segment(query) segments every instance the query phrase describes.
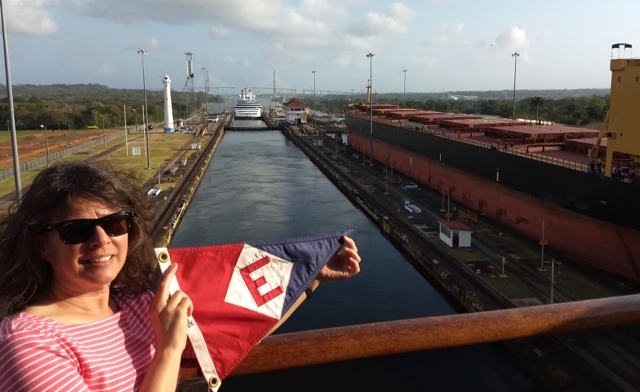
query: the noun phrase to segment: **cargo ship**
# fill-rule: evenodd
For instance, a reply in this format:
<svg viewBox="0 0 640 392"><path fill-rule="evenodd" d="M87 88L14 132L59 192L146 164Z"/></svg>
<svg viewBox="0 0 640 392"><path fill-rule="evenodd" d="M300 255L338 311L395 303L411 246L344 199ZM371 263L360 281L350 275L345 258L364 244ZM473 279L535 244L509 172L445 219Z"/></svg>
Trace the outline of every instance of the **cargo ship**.
<svg viewBox="0 0 640 392"><path fill-rule="evenodd" d="M419 183L438 191L487 218L505 225L560 252L568 258L617 275L640 281L640 180L635 169L640 163L640 79L640 59L625 58L624 53L630 44L613 44L610 65L612 74L610 107L601 129L595 130L552 124L528 123L511 119L427 111L373 103L352 104L346 108L347 142L349 146ZM612 55L618 49L617 59Z"/></svg>

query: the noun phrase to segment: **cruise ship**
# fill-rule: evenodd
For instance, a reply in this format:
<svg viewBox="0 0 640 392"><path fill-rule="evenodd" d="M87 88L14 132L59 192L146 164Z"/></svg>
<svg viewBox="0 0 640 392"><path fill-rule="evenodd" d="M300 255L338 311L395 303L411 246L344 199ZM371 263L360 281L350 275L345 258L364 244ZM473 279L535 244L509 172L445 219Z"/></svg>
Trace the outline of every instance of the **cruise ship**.
<svg viewBox="0 0 640 392"><path fill-rule="evenodd" d="M255 95L249 88L244 88L239 95L240 99L234 107L235 113L236 118L256 118L261 117L262 107L259 103L255 101Z"/></svg>

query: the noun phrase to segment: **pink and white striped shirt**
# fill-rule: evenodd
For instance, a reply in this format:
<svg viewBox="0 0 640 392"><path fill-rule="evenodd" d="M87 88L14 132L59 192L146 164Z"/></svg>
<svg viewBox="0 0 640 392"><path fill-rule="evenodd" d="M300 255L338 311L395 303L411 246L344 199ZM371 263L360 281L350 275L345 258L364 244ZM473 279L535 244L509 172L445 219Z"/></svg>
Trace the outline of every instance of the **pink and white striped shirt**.
<svg viewBox="0 0 640 392"><path fill-rule="evenodd" d="M0 322L0 391L32 392L47 391L83 392L92 391L135 391L139 389L154 352L154 336L148 313L153 296L149 292L136 296L115 295L115 299L121 310L115 314L101 321L82 325L62 324L46 317L34 316L21 312Z"/></svg>

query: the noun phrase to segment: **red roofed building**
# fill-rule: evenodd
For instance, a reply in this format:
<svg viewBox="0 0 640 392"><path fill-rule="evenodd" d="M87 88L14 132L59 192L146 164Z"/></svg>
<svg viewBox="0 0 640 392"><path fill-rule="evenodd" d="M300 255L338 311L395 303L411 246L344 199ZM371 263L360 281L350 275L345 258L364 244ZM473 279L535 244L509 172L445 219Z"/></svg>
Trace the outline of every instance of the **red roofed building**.
<svg viewBox="0 0 640 392"><path fill-rule="evenodd" d="M307 122L308 110L308 106L303 102L297 98L293 98L287 102L283 104L285 113L285 118L288 123L297 124L303 124Z"/></svg>
<svg viewBox="0 0 640 392"><path fill-rule="evenodd" d="M471 237L472 229L461 222L446 220L439 221L440 227L439 239L453 249L466 249L471 248Z"/></svg>

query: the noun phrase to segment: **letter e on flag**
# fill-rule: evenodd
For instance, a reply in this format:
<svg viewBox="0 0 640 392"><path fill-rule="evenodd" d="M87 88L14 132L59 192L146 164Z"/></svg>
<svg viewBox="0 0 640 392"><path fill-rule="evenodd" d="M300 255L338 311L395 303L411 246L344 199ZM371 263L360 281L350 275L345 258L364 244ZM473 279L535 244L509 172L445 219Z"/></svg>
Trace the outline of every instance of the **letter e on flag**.
<svg viewBox="0 0 640 392"><path fill-rule="evenodd" d="M225 298L225 302L231 304L260 313L275 319L281 318L285 300L285 296L293 268L293 263L270 254L254 247L245 244L237 262L231 277Z"/></svg>

